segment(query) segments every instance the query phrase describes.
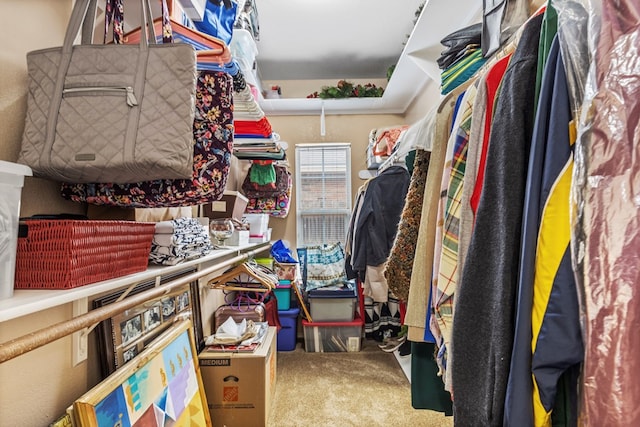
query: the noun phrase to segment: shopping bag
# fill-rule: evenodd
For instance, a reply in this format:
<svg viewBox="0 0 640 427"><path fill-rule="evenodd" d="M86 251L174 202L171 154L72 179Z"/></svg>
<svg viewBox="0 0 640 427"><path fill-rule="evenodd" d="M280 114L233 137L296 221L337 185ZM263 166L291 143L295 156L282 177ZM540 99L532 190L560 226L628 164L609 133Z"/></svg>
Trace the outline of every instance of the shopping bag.
<svg viewBox="0 0 640 427"><path fill-rule="evenodd" d="M306 282L305 289L307 292L314 289L330 286L343 284L347 279L345 269L345 258L344 251L341 244L338 242L333 244L313 246L306 247Z"/></svg>
<svg viewBox="0 0 640 427"><path fill-rule="evenodd" d="M145 180L191 177L193 158L193 126L196 83L196 54L193 46L186 44L155 44L155 37L143 38L136 45L104 44L91 44L89 31L83 31L82 44L72 45L85 21L91 29L96 9L96 0L76 0L62 46L29 52L27 56L28 81L27 111L21 149L18 161L31 167L36 176L73 183L98 182L130 183ZM142 27L153 29L152 20L145 0L140 0Z"/></svg>

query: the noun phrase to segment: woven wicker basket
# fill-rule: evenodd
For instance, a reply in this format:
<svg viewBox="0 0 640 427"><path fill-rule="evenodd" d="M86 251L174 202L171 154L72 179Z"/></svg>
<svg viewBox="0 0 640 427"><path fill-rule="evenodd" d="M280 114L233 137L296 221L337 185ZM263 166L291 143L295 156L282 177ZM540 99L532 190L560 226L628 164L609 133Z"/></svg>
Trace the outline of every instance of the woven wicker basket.
<svg viewBox="0 0 640 427"><path fill-rule="evenodd" d="M16 262L15 289L69 289L146 270L153 236L155 231L155 223L108 220L27 220L20 223L27 226L27 235L18 239Z"/></svg>

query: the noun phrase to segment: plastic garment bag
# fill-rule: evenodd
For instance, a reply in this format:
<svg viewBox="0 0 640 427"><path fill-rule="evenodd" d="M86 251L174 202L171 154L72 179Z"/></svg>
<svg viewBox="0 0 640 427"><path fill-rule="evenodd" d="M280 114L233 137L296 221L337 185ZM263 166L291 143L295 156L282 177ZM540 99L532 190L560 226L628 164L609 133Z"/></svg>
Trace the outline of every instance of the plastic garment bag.
<svg viewBox="0 0 640 427"><path fill-rule="evenodd" d="M583 12L576 15L580 3L563 0L558 8L559 18L568 17L575 19L588 34L588 58L579 58L575 63L587 61L591 64L586 81L576 144L572 196L572 243L574 267L581 297L581 311L585 350L579 424L586 426L619 425L640 425L640 382L636 381L640 373L640 341L637 330L640 319L640 175L640 88L640 39L640 4L635 0L608 0L583 2Z"/></svg>

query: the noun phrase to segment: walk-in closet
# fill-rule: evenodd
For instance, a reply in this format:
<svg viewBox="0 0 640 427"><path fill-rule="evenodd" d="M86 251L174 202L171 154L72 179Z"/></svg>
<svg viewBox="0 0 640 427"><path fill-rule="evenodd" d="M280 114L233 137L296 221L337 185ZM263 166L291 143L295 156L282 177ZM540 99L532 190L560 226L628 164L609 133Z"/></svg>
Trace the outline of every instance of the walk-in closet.
<svg viewBox="0 0 640 427"><path fill-rule="evenodd" d="M0 56L0 426L141 426L284 427L313 426L536 427L640 426L639 340L634 339L640 303L639 141L640 7L632 0L407 0L403 2L259 0L3 0L0 4L8 41Z"/></svg>

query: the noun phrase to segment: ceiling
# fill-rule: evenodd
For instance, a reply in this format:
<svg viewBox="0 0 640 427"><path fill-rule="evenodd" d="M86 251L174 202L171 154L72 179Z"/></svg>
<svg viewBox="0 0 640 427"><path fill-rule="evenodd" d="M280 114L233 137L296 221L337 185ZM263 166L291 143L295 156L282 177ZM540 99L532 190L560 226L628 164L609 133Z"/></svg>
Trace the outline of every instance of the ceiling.
<svg viewBox="0 0 640 427"><path fill-rule="evenodd" d="M386 78L387 69L398 61L416 19L416 11L425 0L256 0L260 29L257 60L259 77L263 80L295 80L377 78Z"/></svg>

